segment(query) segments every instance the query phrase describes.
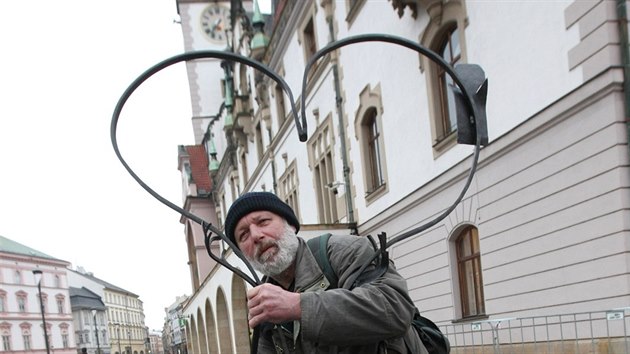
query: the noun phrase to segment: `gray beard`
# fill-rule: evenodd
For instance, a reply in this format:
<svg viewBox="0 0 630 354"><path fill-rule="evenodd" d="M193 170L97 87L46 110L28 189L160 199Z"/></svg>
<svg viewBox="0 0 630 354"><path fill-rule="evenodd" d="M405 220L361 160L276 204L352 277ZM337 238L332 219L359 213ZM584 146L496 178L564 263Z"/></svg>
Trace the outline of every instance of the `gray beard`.
<svg viewBox="0 0 630 354"><path fill-rule="evenodd" d="M246 258L256 270L269 277L275 277L279 275L291 266L295 259L299 243L296 234L290 225L285 222L285 229L282 235L278 240L274 242L277 247L278 251L273 261L262 260L258 256L254 256L254 259Z"/></svg>

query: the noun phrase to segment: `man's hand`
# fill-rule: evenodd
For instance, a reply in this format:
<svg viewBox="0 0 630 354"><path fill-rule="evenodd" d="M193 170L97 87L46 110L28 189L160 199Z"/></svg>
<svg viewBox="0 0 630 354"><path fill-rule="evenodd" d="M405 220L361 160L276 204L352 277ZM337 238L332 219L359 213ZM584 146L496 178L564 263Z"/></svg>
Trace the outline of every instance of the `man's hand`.
<svg viewBox="0 0 630 354"><path fill-rule="evenodd" d="M301 319L300 294L287 291L278 286L270 284L263 284L247 291L249 327L254 328L259 324L264 322L268 322L276 324Z"/></svg>

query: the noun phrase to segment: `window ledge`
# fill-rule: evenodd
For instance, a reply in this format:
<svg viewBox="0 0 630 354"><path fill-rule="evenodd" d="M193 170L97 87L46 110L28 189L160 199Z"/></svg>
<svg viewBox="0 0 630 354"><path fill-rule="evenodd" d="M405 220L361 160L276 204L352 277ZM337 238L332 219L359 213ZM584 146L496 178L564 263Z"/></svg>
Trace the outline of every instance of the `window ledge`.
<svg viewBox="0 0 630 354"><path fill-rule="evenodd" d="M433 145L434 158L436 158L446 151L447 150L456 145L457 131L458 130L455 130L442 139L438 141L435 141Z"/></svg>
<svg viewBox="0 0 630 354"><path fill-rule="evenodd" d="M481 314L481 315L470 316L468 317L452 320L451 323L469 323L467 322L473 323L480 320L485 320L489 319L489 316L485 314Z"/></svg>
<svg viewBox="0 0 630 354"><path fill-rule="evenodd" d="M387 183L385 182L382 184L377 188L372 191L368 192L366 192L365 198L368 205L377 199L387 191Z"/></svg>

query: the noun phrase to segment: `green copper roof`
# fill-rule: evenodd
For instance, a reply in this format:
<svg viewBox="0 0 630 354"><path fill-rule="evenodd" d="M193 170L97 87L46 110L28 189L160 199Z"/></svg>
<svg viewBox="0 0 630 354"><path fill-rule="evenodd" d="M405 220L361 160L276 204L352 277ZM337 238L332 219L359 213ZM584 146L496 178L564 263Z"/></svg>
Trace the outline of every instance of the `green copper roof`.
<svg viewBox="0 0 630 354"><path fill-rule="evenodd" d="M269 37L265 34L263 29L265 22L259 8L258 2L255 0L254 3L254 13L252 19L252 25L256 28L256 32L252 39L250 43L250 48L253 50L266 47L270 41Z"/></svg>
<svg viewBox="0 0 630 354"><path fill-rule="evenodd" d="M263 17L259 8L258 1L256 0L254 0L254 13L252 19L252 24L264 23L265 22Z"/></svg>
<svg viewBox="0 0 630 354"><path fill-rule="evenodd" d="M216 148L212 135L209 141L208 148L208 154L212 155L217 153Z"/></svg>
<svg viewBox="0 0 630 354"><path fill-rule="evenodd" d="M224 127L226 128L230 128L232 127L234 122L233 121L232 113L230 112L229 111L226 115L224 123Z"/></svg>
<svg viewBox="0 0 630 354"><path fill-rule="evenodd" d="M218 170L220 165L219 163L214 156L213 156L209 164L209 170L212 171L216 171Z"/></svg>
<svg viewBox="0 0 630 354"><path fill-rule="evenodd" d="M229 85L228 81L226 81L225 88L225 98L224 103L227 109L231 108L233 105L233 98L232 94L231 85Z"/></svg>
<svg viewBox="0 0 630 354"><path fill-rule="evenodd" d="M39 251L2 236L0 236L0 252L3 252L15 254L28 256L58 260L58 259Z"/></svg>
<svg viewBox="0 0 630 354"><path fill-rule="evenodd" d="M252 39L250 45L252 50L253 49L262 48L267 46L268 45L270 41L268 37L263 33L261 32L257 32Z"/></svg>

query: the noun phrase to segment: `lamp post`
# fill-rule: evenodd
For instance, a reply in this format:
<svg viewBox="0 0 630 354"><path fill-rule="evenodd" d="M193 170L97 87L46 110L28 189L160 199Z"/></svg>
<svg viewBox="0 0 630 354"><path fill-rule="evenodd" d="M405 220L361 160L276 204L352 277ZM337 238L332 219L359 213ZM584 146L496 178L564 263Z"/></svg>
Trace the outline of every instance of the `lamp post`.
<svg viewBox="0 0 630 354"><path fill-rule="evenodd" d="M97 349L96 353L99 354L100 354L100 347L98 331L97 327L96 316L97 311L94 309L91 310L93 316L95 335L96 339Z"/></svg>
<svg viewBox="0 0 630 354"><path fill-rule="evenodd" d="M44 312L44 307L42 299L41 289L41 285L42 271L38 269L36 269L31 272L34 274L37 283L41 314L42 318L44 335L46 350L47 354L50 354L50 350L48 341L48 337L45 317Z"/></svg>
<svg viewBox="0 0 630 354"><path fill-rule="evenodd" d="M122 354L121 348L120 335L120 325L121 324L117 323L115 325L117 331L118 345L119 353L117 354Z"/></svg>
<svg viewBox="0 0 630 354"><path fill-rule="evenodd" d="M132 352L131 334L131 331L128 327L127 332L127 333L129 341L129 353L127 354L131 354Z"/></svg>

